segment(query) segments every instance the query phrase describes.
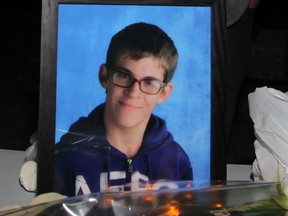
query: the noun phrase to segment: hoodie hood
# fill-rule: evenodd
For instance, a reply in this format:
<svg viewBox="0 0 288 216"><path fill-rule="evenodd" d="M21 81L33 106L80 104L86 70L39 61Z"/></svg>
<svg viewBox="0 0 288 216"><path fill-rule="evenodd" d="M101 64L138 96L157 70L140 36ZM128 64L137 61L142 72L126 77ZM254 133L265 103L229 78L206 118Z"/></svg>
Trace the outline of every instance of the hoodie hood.
<svg viewBox="0 0 288 216"><path fill-rule="evenodd" d="M144 153L152 150L168 142L174 142L173 137L171 133L167 131L167 129L166 122L161 118L153 114L152 114L148 123L146 130L144 134L143 142L140 151L140 153Z"/></svg>
<svg viewBox="0 0 288 216"><path fill-rule="evenodd" d="M109 143L105 136L104 120L103 119L104 114L105 102L92 111L87 117L81 117L78 121L71 125L68 132L63 136L61 138L59 144L61 144L61 149L66 148L85 147L86 148L92 147L93 148L102 148L111 147L113 155L113 147ZM152 114L147 125L144 135L142 145L138 153L144 154L156 148L166 142L173 141L173 137L171 133L168 132L165 121L161 118L153 114Z"/></svg>
<svg viewBox="0 0 288 216"><path fill-rule="evenodd" d="M94 109L87 117L83 117L79 118L76 122L71 125L67 133L61 137L59 143L56 143L56 154L57 150L66 151L80 149L82 150L86 148L103 149L110 145L104 134L105 129L103 125L103 116L105 104L101 104L101 105Z"/></svg>

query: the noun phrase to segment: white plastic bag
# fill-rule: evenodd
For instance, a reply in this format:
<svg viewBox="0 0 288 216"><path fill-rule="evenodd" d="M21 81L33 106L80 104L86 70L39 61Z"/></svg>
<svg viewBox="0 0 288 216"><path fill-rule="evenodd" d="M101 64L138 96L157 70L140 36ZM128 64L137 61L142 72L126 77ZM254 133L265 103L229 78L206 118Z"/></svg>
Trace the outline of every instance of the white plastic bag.
<svg viewBox="0 0 288 216"><path fill-rule="evenodd" d="M272 181L277 181L277 172L279 172L281 181L288 176L288 92L284 93L272 88L263 87L261 88L256 88L255 92L249 94L248 99L250 116L254 123L254 127L256 138L254 145L255 147L256 158L252 167L252 172L255 180Z"/></svg>

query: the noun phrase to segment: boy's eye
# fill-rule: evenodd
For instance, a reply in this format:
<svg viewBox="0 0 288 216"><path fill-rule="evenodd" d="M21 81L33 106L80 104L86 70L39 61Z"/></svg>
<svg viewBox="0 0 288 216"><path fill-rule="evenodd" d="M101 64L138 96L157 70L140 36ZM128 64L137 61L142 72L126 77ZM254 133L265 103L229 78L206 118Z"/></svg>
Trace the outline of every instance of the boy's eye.
<svg viewBox="0 0 288 216"><path fill-rule="evenodd" d="M159 87L160 86L158 82L154 80L145 80L141 81L143 82L145 86L155 87Z"/></svg>
<svg viewBox="0 0 288 216"><path fill-rule="evenodd" d="M131 79L131 75L128 74L123 72L117 72L117 77L123 79Z"/></svg>

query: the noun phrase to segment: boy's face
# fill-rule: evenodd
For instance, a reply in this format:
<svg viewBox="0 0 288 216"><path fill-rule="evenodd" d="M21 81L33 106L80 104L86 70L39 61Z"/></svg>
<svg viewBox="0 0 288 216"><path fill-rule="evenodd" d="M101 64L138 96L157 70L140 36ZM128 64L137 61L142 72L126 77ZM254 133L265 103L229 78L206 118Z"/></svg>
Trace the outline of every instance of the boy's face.
<svg viewBox="0 0 288 216"><path fill-rule="evenodd" d="M119 127L128 128L139 126L147 127L146 126L154 107L157 103L161 103L167 99L171 93L173 84L169 83L155 95L146 94L140 90L139 83L135 82L131 87L127 88L119 87L113 84L111 76L107 80L108 72L106 66L102 64L99 74L99 78L102 85L107 91L106 101L105 118L108 119L108 124L112 123L114 125ZM133 60L122 55L116 63L114 69L120 69L128 71L135 79L140 80L148 78L163 82L164 78L164 70L160 63L160 60L152 57L145 57L139 60Z"/></svg>

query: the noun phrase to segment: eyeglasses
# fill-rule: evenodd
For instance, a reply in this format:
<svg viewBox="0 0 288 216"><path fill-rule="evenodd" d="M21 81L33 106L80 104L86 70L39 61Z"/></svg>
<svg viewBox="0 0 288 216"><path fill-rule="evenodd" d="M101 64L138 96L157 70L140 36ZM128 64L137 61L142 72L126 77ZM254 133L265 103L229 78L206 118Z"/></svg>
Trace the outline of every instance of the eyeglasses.
<svg viewBox="0 0 288 216"><path fill-rule="evenodd" d="M112 80L113 84L119 87L126 88L130 88L135 82L139 83L140 90L145 93L147 94L154 95L158 93L159 93L159 91L165 87L165 84L157 80L149 78L145 78L141 80L138 80L133 77L130 73L122 69L115 69L117 70L112 70Z"/></svg>

